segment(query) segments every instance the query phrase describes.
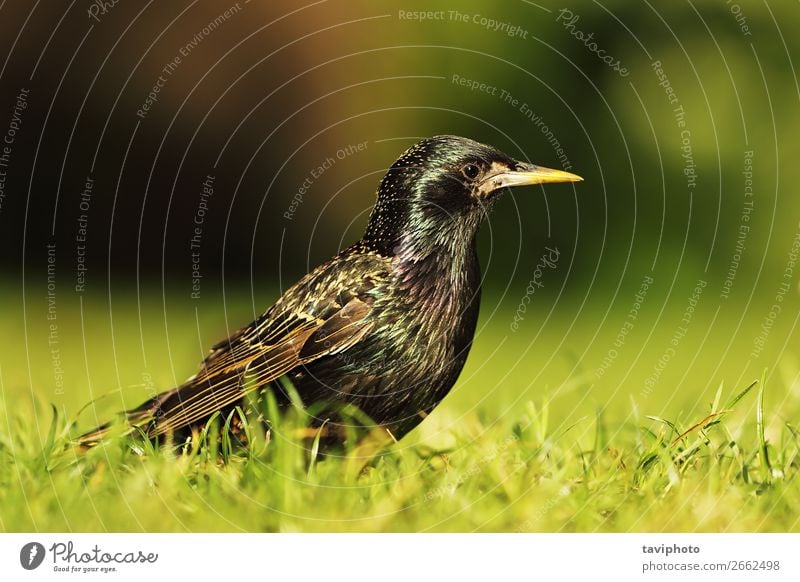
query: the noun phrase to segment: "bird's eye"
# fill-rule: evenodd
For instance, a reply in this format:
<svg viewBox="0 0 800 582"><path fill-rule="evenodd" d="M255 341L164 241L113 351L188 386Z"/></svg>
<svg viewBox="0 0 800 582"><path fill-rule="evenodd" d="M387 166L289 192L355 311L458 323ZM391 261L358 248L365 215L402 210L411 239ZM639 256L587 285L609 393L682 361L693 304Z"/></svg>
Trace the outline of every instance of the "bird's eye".
<svg viewBox="0 0 800 582"><path fill-rule="evenodd" d="M473 164L466 164L462 169L462 174L466 177L471 180L475 179L480 173L480 169L477 165Z"/></svg>

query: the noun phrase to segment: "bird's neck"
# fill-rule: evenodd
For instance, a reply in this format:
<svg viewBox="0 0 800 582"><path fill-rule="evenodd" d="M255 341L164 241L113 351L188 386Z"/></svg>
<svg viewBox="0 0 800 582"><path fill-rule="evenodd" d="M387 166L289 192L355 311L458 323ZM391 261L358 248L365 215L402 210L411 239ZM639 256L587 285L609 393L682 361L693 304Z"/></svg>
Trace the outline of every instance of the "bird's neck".
<svg viewBox="0 0 800 582"><path fill-rule="evenodd" d="M480 270L477 256L475 234L463 233L451 233L452 237L407 237L401 240L395 248L393 259L395 270L402 285L410 290L421 304L427 304L431 307L441 307L451 301L462 309L464 301L469 301L478 294L480 285ZM455 238L458 234L469 238Z"/></svg>
<svg viewBox="0 0 800 582"><path fill-rule="evenodd" d="M475 212L449 214L430 204L414 204L406 202L406 206L395 208L380 198L361 244L384 256L391 258L396 272L403 286L413 287L415 295L437 302L441 299L453 299L474 296L479 289L480 275L476 249L476 235L485 213Z"/></svg>

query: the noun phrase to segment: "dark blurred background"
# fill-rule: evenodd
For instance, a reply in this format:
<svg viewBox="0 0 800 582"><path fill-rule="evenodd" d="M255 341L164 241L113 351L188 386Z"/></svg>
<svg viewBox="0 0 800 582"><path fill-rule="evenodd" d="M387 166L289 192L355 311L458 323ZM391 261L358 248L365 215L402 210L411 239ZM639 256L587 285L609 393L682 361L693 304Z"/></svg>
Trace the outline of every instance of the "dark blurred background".
<svg viewBox="0 0 800 582"><path fill-rule="evenodd" d="M781 357L796 330L797 272L790 259L800 219L798 147L800 90L796 70L800 8L796 2L735 3L722 0L667 3L611 1L564 4L549 2L387 2L321 1L307 4L258 0L234 2L80 2L70 4L9 1L0 5L0 139L13 129L0 202L0 267L7 311L46 327L48 274L62 314L81 308L81 317L109 313L117 296L152 302L165 313L219 313L237 296L254 314L303 273L359 237L373 204L376 185L386 168L418 138L443 133L461 134L497 146L511 155L583 175L583 184L521 189L501 202L479 238L488 294L484 312L506 330L545 247L559 248L561 260L536 299L542 321L565 333L582 320L585 342L566 342L570 370L597 369L609 354L646 277L655 281L637 322L638 343L648 341L650 329L663 328L665 337L644 364L636 385L651 377L685 313L698 280L703 282L703 306L691 315L696 345L682 355L715 360L731 353L726 338L739 338L738 363L749 355L754 365L731 373L734 381L760 368L759 329L778 300L783 309L765 338ZM623 360L640 356L626 339L618 380L629 378ZM706 329L720 329L719 349L708 348ZM81 336L68 334L61 314L61 344ZM225 326L244 324L247 314L237 313ZM7 318L6 338L20 334ZM719 365L700 385L720 376ZM597 347L593 359L586 356L585 346ZM201 338L201 353L214 337Z"/></svg>

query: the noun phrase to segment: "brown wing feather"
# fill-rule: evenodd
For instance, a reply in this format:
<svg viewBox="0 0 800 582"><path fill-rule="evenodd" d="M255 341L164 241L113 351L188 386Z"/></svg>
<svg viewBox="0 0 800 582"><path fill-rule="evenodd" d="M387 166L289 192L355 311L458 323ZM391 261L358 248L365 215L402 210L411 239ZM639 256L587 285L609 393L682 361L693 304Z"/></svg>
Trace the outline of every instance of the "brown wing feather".
<svg viewBox="0 0 800 582"><path fill-rule="evenodd" d="M305 362L321 356L339 353L347 349L358 341L372 329L372 324L365 321L371 309L369 305L357 298L349 301L339 310L314 331L304 343L298 356Z"/></svg>
<svg viewBox="0 0 800 582"><path fill-rule="evenodd" d="M247 394L287 373L294 368L323 356L343 351L361 339L371 328L368 318L371 307L359 298L352 298L349 302L326 319L309 318L291 328L289 332L278 340L272 329L269 338L275 341L272 345L254 341L255 336L250 333L244 334L231 344L227 353L212 353L213 357L199 373L151 412L155 422L148 434L152 436L168 433L201 420L219 410L234 404Z"/></svg>
<svg viewBox="0 0 800 582"><path fill-rule="evenodd" d="M263 354L271 348L280 346L284 342L293 340L296 335L324 324L324 320L301 312L291 316L285 315L277 325L273 324L267 329L267 324L270 320L269 314L264 316L249 326L240 330L229 338L213 346L199 373L188 380L197 383L225 372L245 366L253 359Z"/></svg>

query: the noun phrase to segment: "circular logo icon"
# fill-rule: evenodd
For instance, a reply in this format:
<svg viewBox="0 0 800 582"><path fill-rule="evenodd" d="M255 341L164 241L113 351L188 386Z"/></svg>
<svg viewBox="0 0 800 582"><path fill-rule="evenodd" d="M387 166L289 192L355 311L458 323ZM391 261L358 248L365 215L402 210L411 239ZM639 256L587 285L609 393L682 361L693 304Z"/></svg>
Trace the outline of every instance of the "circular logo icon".
<svg viewBox="0 0 800 582"><path fill-rule="evenodd" d="M27 570L33 570L40 566L44 559L46 554L44 546L37 542L29 542L23 546L20 552L20 562L23 568Z"/></svg>

